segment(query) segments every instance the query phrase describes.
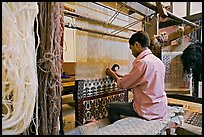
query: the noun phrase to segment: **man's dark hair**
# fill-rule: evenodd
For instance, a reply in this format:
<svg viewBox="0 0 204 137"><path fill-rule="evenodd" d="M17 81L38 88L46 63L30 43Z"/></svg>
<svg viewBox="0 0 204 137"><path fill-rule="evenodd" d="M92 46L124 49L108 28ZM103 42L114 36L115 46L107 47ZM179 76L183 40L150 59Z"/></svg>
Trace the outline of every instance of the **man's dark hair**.
<svg viewBox="0 0 204 137"><path fill-rule="evenodd" d="M129 40L129 44L132 45L136 44L134 43L136 42L140 43L142 47L149 47L150 45L150 39L148 33L144 31L138 31L134 34L133 34Z"/></svg>

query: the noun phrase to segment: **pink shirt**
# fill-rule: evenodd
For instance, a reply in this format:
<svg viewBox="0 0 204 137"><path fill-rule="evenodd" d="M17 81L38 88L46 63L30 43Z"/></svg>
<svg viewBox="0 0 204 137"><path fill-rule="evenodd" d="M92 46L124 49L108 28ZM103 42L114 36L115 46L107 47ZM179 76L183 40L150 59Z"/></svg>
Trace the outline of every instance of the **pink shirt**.
<svg viewBox="0 0 204 137"><path fill-rule="evenodd" d="M117 82L118 88L129 89L133 89L133 107L134 109L139 115L148 120L159 119L163 119L167 116L168 112L167 99L166 93L164 90L165 67L162 61L154 55L152 53L150 49L147 49L140 53L138 57L136 58L132 64L132 70L121 78L117 80Z"/></svg>

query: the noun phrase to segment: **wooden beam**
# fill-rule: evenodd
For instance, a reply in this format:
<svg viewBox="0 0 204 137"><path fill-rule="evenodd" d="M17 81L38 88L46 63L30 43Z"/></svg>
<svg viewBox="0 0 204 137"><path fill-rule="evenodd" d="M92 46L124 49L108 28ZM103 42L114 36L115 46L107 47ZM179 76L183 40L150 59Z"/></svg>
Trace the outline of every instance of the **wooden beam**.
<svg viewBox="0 0 204 137"><path fill-rule="evenodd" d="M75 12L75 9L69 6L64 4L64 9L72 12Z"/></svg>
<svg viewBox="0 0 204 137"><path fill-rule="evenodd" d="M202 19L202 12L200 13L194 14L189 16L183 17L186 19L190 21L195 21L201 19Z"/></svg>
<svg viewBox="0 0 204 137"><path fill-rule="evenodd" d="M184 29L184 31L180 29L178 29L172 33L168 35L168 41L170 42L179 38L183 36L184 35L186 35L190 33L194 30L191 26L185 26Z"/></svg>
<svg viewBox="0 0 204 137"><path fill-rule="evenodd" d="M190 2L185 3L187 4L186 11L186 16L190 16Z"/></svg>
<svg viewBox="0 0 204 137"><path fill-rule="evenodd" d="M182 21L183 23L193 27L200 27L198 25L183 18L177 16L168 11L166 11L169 18L171 18L175 20ZM141 4L155 11L157 11L157 7L149 2L138 2Z"/></svg>
<svg viewBox="0 0 204 137"><path fill-rule="evenodd" d="M176 25L180 25L184 22L180 21L179 21L171 19L163 22L161 22L159 24L159 29L168 27ZM198 13L196 14L184 17L184 19L186 19L193 22L198 20L201 19L202 19L202 13Z"/></svg>
<svg viewBox="0 0 204 137"><path fill-rule="evenodd" d="M179 25L183 23L175 20L170 19L172 20L169 20L162 22L159 23L159 29L164 28L171 27L169 26Z"/></svg>

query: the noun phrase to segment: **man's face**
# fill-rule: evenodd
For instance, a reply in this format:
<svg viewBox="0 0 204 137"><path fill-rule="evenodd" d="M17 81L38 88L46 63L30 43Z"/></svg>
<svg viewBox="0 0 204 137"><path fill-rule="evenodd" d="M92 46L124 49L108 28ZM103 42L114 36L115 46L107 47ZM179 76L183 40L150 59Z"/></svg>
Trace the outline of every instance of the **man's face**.
<svg viewBox="0 0 204 137"><path fill-rule="evenodd" d="M140 50L139 45L140 47L139 43L135 42L135 44L134 45L130 45L129 47L131 51L133 56L136 57L140 54Z"/></svg>

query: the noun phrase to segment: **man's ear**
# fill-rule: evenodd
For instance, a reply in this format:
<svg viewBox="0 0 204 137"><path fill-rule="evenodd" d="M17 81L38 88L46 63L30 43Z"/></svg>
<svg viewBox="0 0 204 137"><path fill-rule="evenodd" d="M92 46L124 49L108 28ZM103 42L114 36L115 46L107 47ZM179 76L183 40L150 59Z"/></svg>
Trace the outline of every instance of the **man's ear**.
<svg viewBox="0 0 204 137"><path fill-rule="evenodd" d="M135 45L138 49L139 48L141 47L140 43L136 42L135 41Z"/></svg>
<svg viewBox="0 0 204 137"><path fill-rule="evenodd" d="M137 46L138 42L136 42L135 41L134 46Z"/></svg>

